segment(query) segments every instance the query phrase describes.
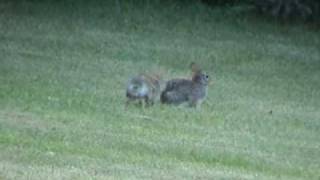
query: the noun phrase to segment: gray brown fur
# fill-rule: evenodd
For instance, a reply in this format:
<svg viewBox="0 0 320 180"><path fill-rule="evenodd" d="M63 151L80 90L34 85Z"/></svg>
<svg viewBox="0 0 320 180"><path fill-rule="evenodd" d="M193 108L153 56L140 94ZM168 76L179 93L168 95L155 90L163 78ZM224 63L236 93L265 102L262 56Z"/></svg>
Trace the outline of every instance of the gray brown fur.
<svg viewBox="0 0 320 180"><path fill-rule="evenodd" d="M158 76L152 75L140 74L130 79L127 85L126 94L127 99L126 106L131 102L136 101L137 101L141 104L143 104L143 102L147 105L153 105L157 97L159 96L160 92L160 81Z"/></svg>
<svg viewBox="0 0 320 180"><path fill-rule="evenodd" d="M192 72L193 70L193 75L191 80L187 79L173 79L167 82L165 88L161 94L160 99L162 103L167 104L171 104L178 105L187 102L191 107L195 107L200 106L202 101L206 98L207 94L209 79L208 75L202 72L202 70L197 67L193 62L191 65Z"/></svg>

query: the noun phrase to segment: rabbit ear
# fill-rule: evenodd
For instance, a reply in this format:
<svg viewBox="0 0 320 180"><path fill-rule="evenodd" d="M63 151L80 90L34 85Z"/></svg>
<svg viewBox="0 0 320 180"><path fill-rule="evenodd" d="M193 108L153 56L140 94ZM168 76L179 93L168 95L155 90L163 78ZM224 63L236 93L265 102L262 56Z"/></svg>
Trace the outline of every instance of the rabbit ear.
<svg viewBox="0 0 320 180"><path fill-rule="evenodd" d="M191 62L190 66L192 73L192 77L191 78L193 82L195 79L196 74L199 72L199 69L196 63L192 62Z"/></svg>
<svg viewBox="0 0 320 180"><path fill-rule="evenodd" d="M190 65L192 72L195 73L200 71L200 69L196 63L192 62Z"/></svg>

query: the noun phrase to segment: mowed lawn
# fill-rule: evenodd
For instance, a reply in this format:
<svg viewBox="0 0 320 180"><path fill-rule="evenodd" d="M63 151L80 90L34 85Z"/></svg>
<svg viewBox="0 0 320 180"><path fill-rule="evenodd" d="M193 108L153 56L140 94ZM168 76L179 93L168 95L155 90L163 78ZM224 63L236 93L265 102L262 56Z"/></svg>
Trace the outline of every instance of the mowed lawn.
<svg viewBox="0 0 320 180"><path fill-rule="evenodd" d="M178 3L122 2L115 1L90 3L57 1L52 3L27 1L17 3L6 1L0 3L0 179L280 179L320 179L320 33L304 25L277 22L264 17L259 17L247 7L221 8L211 9L200 4L183 5ZM212 77L207 99L199 109L162 105L158 102L152 107L142 108L132 105L125 110L125 86L130 76L143 72L160 72L165 80L177 77L190 78L189 63L195 61Z"/></svg>

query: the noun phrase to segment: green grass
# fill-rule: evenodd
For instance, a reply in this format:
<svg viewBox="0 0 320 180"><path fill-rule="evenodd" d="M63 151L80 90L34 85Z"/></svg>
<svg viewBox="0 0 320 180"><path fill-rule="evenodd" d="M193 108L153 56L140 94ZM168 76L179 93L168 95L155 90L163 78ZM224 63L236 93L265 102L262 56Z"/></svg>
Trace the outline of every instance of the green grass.
<svg viewBox="0 0 320 180"><path fill-rule="evenodd" d="M304 26L295 24L284 24L257 17L245 7L229 9L210 9L202 5L161 4L157 2L149 4L122 2L120 12L115 7L115 2L95 3L31 2L13 3L9 1L0 3L0 179L291 179L318 179L320 166L320 34ZM209 73L213 83L209 88L208 97L200 109L168 106L157 103L154 107L142 109L134 106L124 109L126 83L129 77L143 71L161 71L165 79L191 76L187 65L194 60Z"/></svg>

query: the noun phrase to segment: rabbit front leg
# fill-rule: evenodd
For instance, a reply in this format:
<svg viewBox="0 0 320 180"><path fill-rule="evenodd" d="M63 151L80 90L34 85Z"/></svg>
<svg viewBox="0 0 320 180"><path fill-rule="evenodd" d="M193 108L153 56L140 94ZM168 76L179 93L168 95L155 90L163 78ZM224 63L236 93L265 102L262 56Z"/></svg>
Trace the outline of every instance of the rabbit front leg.
<svg viewBox="0 0 320 180"><path fill-rule="evenodd" d="M201 105L202 101L203 100L194 97L190 97L192 98L189 98L189 107L195 107L193 108L199 109Z"/></svg>
<svg viewBox="0 0 320 180"><path fill-rule="evenodd" d="M189 107L197 107L197 103L198 105L197 100L198 99L193 98L190 98L189 101Z"/></svg>

